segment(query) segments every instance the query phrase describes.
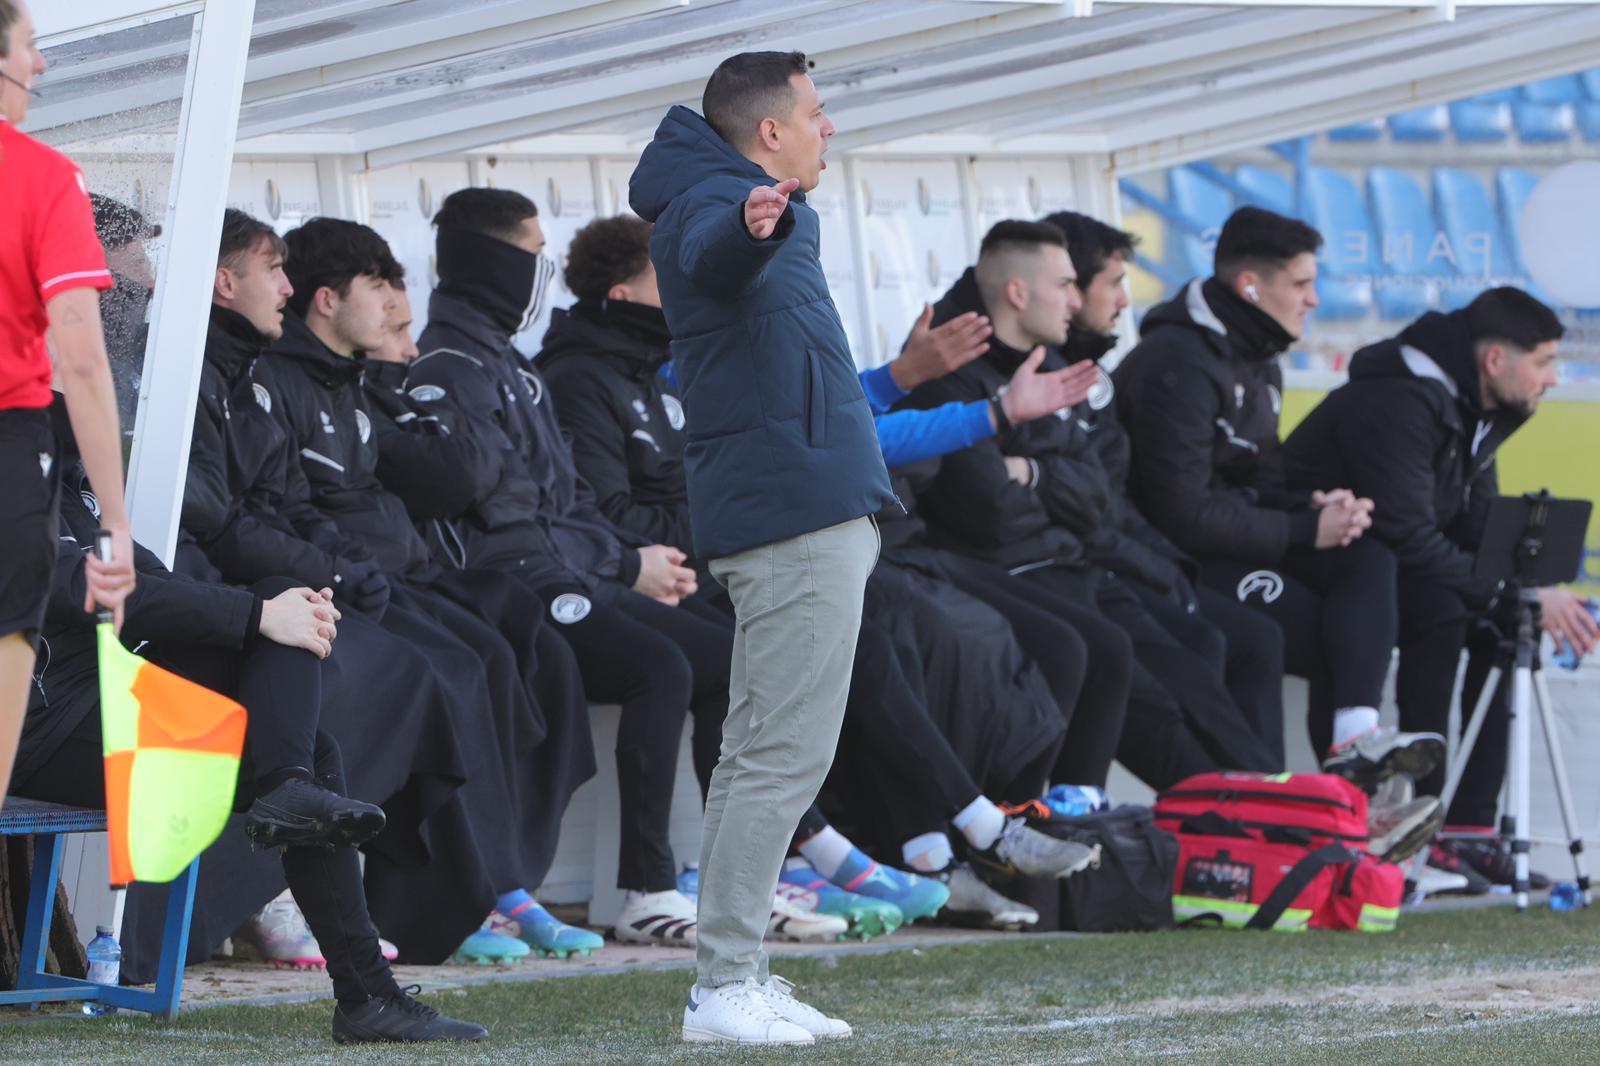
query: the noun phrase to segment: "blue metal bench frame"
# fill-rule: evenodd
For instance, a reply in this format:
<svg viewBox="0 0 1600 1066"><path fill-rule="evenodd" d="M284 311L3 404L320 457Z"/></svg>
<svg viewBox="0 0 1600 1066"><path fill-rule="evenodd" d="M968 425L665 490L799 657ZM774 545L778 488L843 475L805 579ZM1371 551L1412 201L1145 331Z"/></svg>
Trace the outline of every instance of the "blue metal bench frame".
<svg viewBox="0 0 1600 1066"><path fill-rule="evenodd" d="M35 835L34 861L16 991L0 992L0 1005L36 1006L44 1002L95 1001L110 1006L140 1011L173 1019L178 1013L199 858L170 884L157 977L153 990L109 986L46 973L46 963L65 836L77 833L105 831L105 812L8 797L0 814L0 836Z"/></svg>

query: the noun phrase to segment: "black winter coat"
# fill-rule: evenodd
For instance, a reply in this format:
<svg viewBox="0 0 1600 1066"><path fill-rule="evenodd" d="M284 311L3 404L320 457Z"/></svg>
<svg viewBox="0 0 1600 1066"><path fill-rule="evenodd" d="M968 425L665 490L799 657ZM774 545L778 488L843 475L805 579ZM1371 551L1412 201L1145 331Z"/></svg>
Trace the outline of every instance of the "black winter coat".
<svg viewBox="0 0 1600 1066"><path fill-rule="evenodd" d="M313 505L334 521L345 537L364 546L384 573L424 580L434 572L429 552L413 525L404 503L383 487L377 476L378 445L361 383L363 361L339 356L325 346L297 314L285 313L283 335L266 350L256 368L256 380L266 393L270 414L287 435L307 483Z"/></svg>
<svg viewBox="0 0 1600 1066"><path fill-rule="evenodd" d="M181 533L175 569L193 576L247 585L267 577L291 576L314 588L332 587L339 595L359 585L378 569L369 556L312 504L309 486L285 430L268 413L273 398L252 372L266 340L239 314L214 305L207 340L181 518Z"/></svg>
<svg viewBox="0 0 1600 1066"><path fill-rule="evenodd" d="M942 458L936 477L919 501L936 541L1010 568L1046 561L1076 565L1087 560L1079 530L1095 528L1108 503L1103 479L1084 479L1076 466L1093 453L1086 436L1065 411L1021 425ZM926 410L948 402L986 401L1006 385L1026 355L991 338L988 353L951 374L921 385L902 404ZM984 311L973 272L970 268L935 306L936 324L968 311ZM1007 456L1028 458L1036 473L1032 485L1023 485L1010 478L1004 462ZM1047 352L1043 370L1065 365L1058 353Z"/></svg>
<svg viewBox="0 0 1600 1066"><path fill-rule="evenodd" d="M649 247L673 337L672 350L690 428L685 460L695 541L693 554L708 561L875 513L893 500L874 423L820 259L820 217L797 189L771 237L756 241L743 224L743 205L753 187L777 182L722 138L700 115L681 106L669 109L630 179L629 202L638 215L655 224Z"/></svg>
<svg viewBox="0 0 1600 1066"><path fill-rule="evenodd" d="M1291 519L1306 497L1291 497L1284 484L1278 429L1282 398L1282 374L1276 351L1242 354L1196 279L1175 299L1152 310L1142 322L1142 339L1113 373L1118 414L1132 442L1131 495L1143 514L1178 547L1197 558L1218 557L1268 564L1279 561L1291 544L1311 544L1315 539L1316 514L1308 510Z"/></svg>
<svg viewBox="0 0 1600 1066"><path fill-rule="evenodd" d="M1485 413L1481 404L1479 374L1464 311L1447 314L1428 312L1399 335L1362 349L1352 357L1349 382L1328 395L1290 435L1283 448L1291 487L1345 486L1375 502L1371 534L1392 547L1400 563L1402 579L1442 584L1460 593L1470 606L1485 607L1496 589L1472 573L1489 502L1498 494L1495 451L1526 419L1509 409Z"/></svg>
<svg viewBox="0 0 1600 1066"><path fill-rule="evenodd" d="M592 489L600 512L613 523L650 543L668 544L691 554L692 540L683 457L687 441L684 409L675 390L658 372L669 356L665 334L655 340L627 324L623 316L581 304L570 311L556 310L536 362L551 391L560 425L568 437L576 470Z"/></svg>
<svg viewBox="0 0 1600 1066"><path fill-rule="evenodd" d="M420 354L406 374L409 394L424 410L465 428L501 451L499 480L448 524L461 545L467 567L517 569L539 584L613 579L631 587L642 565L636 548L648 542L618 528L598 510L591 489L576 470L541 374L528 367L511 345L509 336L478 309L455 297L436 291L430 299L429 321L419 341Z"/></svg>

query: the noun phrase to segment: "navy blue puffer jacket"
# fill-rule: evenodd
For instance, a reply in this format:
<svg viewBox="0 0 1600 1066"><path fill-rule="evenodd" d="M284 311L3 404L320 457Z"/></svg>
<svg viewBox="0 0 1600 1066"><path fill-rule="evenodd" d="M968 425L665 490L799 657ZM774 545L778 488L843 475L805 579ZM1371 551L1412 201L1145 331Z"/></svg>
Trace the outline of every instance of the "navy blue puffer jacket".
<svg viewBox="0 0 1600 1066"><path fill-rule="evenodd" d="M726 142L694 111L676 106L666 115L630 180L630 204L640 216L655 223L650 249L672 338L672 352L687 417L685 467L695 556L712 560L874 513L894 500L867 401L821 266L819 218L797 189L771 238L759 241L748 235L742 208L753 186L777 182Z"/></svg>

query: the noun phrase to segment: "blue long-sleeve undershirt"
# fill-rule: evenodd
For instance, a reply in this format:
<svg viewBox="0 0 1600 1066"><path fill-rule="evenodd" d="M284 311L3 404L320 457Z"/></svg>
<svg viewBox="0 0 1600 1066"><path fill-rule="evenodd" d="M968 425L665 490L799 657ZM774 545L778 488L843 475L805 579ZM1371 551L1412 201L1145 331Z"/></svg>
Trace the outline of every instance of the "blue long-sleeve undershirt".
<svg viewBox="0 0 1600 1066"><path fill-rule="evenodd" d="M887 364L859 373L861 384L874 413L875 425L886 465L892 468L959 451L995 434L986 401L951 402L932 409L889 411L893 404L907 395L894 380Z"/></svg>

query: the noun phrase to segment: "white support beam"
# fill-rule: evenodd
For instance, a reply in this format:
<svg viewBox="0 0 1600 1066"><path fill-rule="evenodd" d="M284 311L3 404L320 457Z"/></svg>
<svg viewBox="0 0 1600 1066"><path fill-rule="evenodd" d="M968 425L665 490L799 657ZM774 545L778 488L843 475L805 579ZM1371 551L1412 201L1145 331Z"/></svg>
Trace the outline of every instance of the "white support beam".
<svg viewBox="0 0 1600 1066"><path fill-rule="evenodd" d="M232 160L232 151L255 0L210 0L196 22L164 228L167 250L157 280L128 486L133 537L171 565L177 537L210 308L210 295Z"/></svg>
<svg viewBox="0 0 1600 1066"><path fill-rule="evenodd" d="M1213 154L1239 146L1264 144L1295 132L1307 133L1374 114L1473 93L1483 82L1482 71L1493 67L1495 80L1527 81L1592 66L1600 38L1600 10L1591 7L1532 20L1522 18L1492 34L1459 46L1436 46L1398 62L1365 67L1360 72L1362 91L1351 92L1354 71L1342 70L1254 94L1202 97L1197 104L1119 126L1110 132L1114 165L1125 173ZM1453 27L1468 37L1469 20L1460 20Z"/></svg>
<svg viewBox="0 0 1600 1066"><path fill-rule="evenodd" d="M1390 62L1409 62L1410 58L1512 27L1527 20L1515 12L1486 12L1469 22L1440 23L1420 13L1389 16L1383 20L1403 19L1399 26L1389 25L1336 46L1298 48L1299 55L1282 55L1276 63L1239 63L1236 53L1223 53L1214 67L1176 77L1163 77L1132 89L1123 89L1080 104L1069 96L1063 100L1062 116L1052 125L1111 130L1142 120L1147 116L1175 116L1197 103L1243 96L1262 97L1285 92L1296 93L1305 80L1340 75L1365 78L1368 68ZM1424 21L1403 32L1398 31L1420 18ZM1043 129L1041 123L1026 128Z"/></svg>
<svg viewBox="0 0 1600 1066"><path fill-rule="evenodd" d="M338 103L326 90L347 86L356 88L387 76L415 83L421 71L469 57L510 51L605 25L686 9L688 0L594 0L565 11L526 18L526 8L515 7L523 16L513 23L502 8L476 13L475 17L438 19L404 33L374 32L339 44L353 57L326 64L309 64L302 50L267 56L252 62L245 94L246 105L273 106L312 96L316 101L285 118L252 120L249 106L241 122L241 135L255 136L394 107L528 77L533 68L515 66L475 78L447 79L413 88ZM637 42L605 50L615 58L637 50ZM538 66L539 74L571 63L559 61L554 67ZM578 53L570 62L580 61L585 53Z"/></svg>
<svg viewBox="0 0 1600 1066"><path fill-rule="evenodd" d="M1084 49L1082 58L962 84L954 107L930 109L926 93L909 93L881 103L838 109L834 117L842 131L835 143L842 149L983 123L1038 107L1061 106L1065 116L1073 113L1064 106L1077 85L1094 94L1121 76L1145 76L1172 63L1198 59L1234 49L1246 32L1251 40L1304 39L1364 18L1363 14L1338 11L1296 11L1264 16L1218 16L1209 8L1172 13L1180 18L1130 39L1108 27L1072 38L1072 47Z"/></svg>
<svg viewBox="0 0 1600 1066"><path fill-rule="evenodd" d="M1297 33L1293 26L1280 26L1281 34L1268 25L1235 46L1152 65L1116 76L1097 79L1091 84L1074 83L1058 98L998 122L994 137L1004 145L1039 135L1057 134L1088 124L1086 108L1104 106L1125 98L1136 98L1140 93L1186 82L1191 95L1235 71L1249 71L1305 54L1331 56L1337 50L1393 35L1406 35L1427 27L1427 15L1419 11L1324 12L1344 20Z"/></svg>
<svg viewBox="0 0 1600 1066"><path fill-rule="evenodd" d="M62 0L44 0L31 5L36 37L41 48L48 48L104 34L194 13L203 6L204 0L173 0L167 3L156 0L73 0L69 3Z"/></svg>
<svg viewBox="0 0 1600 1066"><path fill-rule="evenodd" d="M578 81L545 95L532 93L468 106L445 115L429 115L362 132L357 139L367 152L370 166L378 167L467 150L491 143L570 129L616 116L694 99L726 48L714 39L698 48L684 46L670 60L645 67L633 66L617 74ZM1006 15L977 18L961 4L943 2L909 21L900 9L884 9L865 20L849 21L839 17L801 31L777 23L771 32L751 31L741 44L750 49L764 42L806 52L823 71L836 61L841 66L899 56L918 49L926 35L946 27L964 25L977 35ZM551 102L558 94L562 106L552 110Z"/></svg>

